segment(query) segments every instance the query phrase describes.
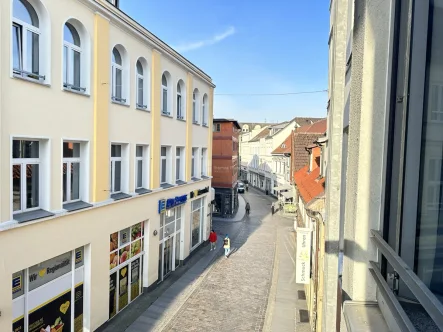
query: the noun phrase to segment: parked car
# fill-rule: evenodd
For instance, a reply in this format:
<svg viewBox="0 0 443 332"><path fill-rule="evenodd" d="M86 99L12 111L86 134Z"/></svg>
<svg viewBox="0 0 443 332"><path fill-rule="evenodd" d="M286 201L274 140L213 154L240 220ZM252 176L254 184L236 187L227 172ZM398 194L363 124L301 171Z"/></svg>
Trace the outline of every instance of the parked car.
<svg viewBox="0 0 443 332"><path fill-rule="evenodd" d="M238 183L238 185L237 189L238 193L244 193L245 189L245 187L244 183Z"/></svg>

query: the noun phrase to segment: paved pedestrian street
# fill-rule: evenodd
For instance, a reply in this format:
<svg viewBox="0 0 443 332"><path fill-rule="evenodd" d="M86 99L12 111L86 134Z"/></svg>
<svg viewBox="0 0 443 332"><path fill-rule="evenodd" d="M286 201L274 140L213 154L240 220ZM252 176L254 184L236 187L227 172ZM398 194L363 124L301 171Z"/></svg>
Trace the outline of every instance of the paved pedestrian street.
<svg viewBox="0 0 443 332"><path fill-rule="evenodd" d="M206 265L190 277L185 275L181 278L192 280L186 284L188 289L181 290L179 296L168 296L175 299L170 301L165 291L165 298L162 303L160 297L139 319L125 330L129 332L162 331L166 332L203 331L273 331L277 332L294 331L308 331L310 326L297 326L297 306L306 306L296 298L297 291L303 287L295 284L295 238L292 226L293 219L271 214L271 203L275 200L257 191L251 190L242 196L251 204L251 214L239 222L215 221L213 227L220 237L216 254L208 252ZM224 233L229 233L231 240L231 253L228 258L224 258L224 251L221 247ZM210 254L214 255L211 259Z"/></svg>

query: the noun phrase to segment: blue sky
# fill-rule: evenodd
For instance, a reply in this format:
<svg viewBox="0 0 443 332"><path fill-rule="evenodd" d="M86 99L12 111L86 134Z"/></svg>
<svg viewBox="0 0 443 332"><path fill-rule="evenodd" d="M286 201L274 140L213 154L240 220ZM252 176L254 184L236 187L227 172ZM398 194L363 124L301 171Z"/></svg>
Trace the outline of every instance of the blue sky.
<svg viewBox="0 0 443 332"><path fill-rule="evenodd" d="M187 58L211 76L216 86L214 104L214 117L234 118L240 121L275 122L287 120L296 116L307 116L320 117L326 115L327 93L280 96L232 96L216 94L281 93L318 90L327 90L328 64L329 0L193 0L189 1L167 0L120 0L121 9L164 41L175 48Z"/></svg>

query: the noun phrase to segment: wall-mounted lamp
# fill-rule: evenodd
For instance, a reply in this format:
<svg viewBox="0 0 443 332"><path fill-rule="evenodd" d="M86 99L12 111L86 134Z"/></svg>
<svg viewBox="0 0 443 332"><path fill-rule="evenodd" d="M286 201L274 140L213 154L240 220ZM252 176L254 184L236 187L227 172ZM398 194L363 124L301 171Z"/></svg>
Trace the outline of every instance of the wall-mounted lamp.
<svg viewBox="0 0 443 332"><path fill-rule="evenodd" d="M157 230L154 230L153 235L156 236L157 236L158 232Z"/></svg>

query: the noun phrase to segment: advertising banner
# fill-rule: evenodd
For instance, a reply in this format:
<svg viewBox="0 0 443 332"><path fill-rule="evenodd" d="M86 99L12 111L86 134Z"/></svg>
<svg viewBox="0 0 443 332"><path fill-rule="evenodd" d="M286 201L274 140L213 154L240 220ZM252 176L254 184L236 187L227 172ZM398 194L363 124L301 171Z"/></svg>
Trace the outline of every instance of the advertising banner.
<svg viewBox="0 0 443 332"><path fill-rule="evenodd" d="M135 299L140 293L140 272L139 274L140 268L140 257L132 262L131 263L131 301Z"/></svg>
<svg viewBox="0 0 443 332"><path fill-rule="evenodd" d="M24 326L24 318L23 316L13 321L12 327L12 331L15 332L23 332L25 331Z"/></svg>
<svg viewBox="0 0 443 332"><path fill-rule="evenodd" d="M115 316L117 312L117 298L116 294L117 294L116 290L117 280L117 272L114 273L110 275L109 294L109 318L111 318Z"/></svg>
<svg viewBox="0 0 443 332"><path fill-rule="evenodd" d="M119 270L119 311L126 307L128 303L128 271L129 273L127 265Z"/></svg>
<svg viewBox="0 0 443 332"><path fill-rule="evenodd" d="M301 228L297 227L296 231L297 235L296 260L296 283L304 284L308 284L310 279L310 273L311 235L311 228Z"/></svg>
<svg viewBox="0 0 443 332"><path fill-rule="evenodd" d="M42 330L52 332L71 332L71 290L67 290L67 291L52 299L29 312L29 332L41 332Z"/></svg>
<svg viewBox="0 0 443 332"><path fill-rule="evenodd" d="M29 268L29 291L31 291L71 271L71 258L72 252L68 252L66 253L41 263L33 266Z"/></svg>
<svg viewBox="0 0 443 332"><path fill-rule="evenodd" d="M83 283L79 283L75 288L74 303L74 332L83 332L83 291L84 293L83 287Z"/></svg>

